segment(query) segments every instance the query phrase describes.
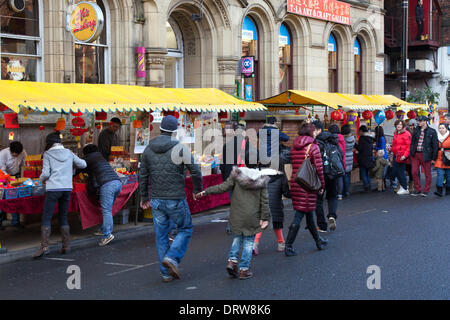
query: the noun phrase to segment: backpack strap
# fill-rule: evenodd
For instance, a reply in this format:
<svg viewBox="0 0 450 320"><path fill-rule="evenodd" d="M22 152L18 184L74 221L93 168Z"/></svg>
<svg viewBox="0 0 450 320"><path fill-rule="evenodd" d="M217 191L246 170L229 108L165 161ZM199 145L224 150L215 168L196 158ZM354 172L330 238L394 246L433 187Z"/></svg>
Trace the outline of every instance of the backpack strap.
<svg viewBox="0 0 450 320"><path fill-rule="evenodd" d="M312 143L310 144L309 145L306 152L305 161L309 156L309 152L312 145Z"/></svg>

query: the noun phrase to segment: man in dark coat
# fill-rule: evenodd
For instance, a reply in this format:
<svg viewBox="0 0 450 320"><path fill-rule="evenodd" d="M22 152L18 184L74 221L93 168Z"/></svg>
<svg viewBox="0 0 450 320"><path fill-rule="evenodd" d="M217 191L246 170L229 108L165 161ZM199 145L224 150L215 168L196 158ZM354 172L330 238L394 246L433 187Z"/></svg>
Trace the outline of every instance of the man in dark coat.
<svg viewBox="0 0 450 320"><path fill-rule="evenodd" d="M122 123L119 118L111 118L108 128L103 129L100 134L98 138L98 144L99 152L102 154L106 161L109 161L109 157L111 153L111 146L119 146L119 139L117 133L120 128Z"/></svg>
<svg viewBox="0 0 450 320"><path fill-rule="evenodd" d="M160 127L161 135L151 140L145 149L141 159L141 165L139 177L141 197L141 206L144 210L152 206L156 240L156 245L163 282L168 282L179 278L178 266L185 254L193 232L192 220L185 193L185 169L188 169L192 177L194 189L194 194L200 193L203 187L201 171L199 165L194 163L194 159L189 149L172 136L178 130L178 120L170 115L163 118ZM171 228L170 220L176 224L178 232L173 242L169 246L169 232Z"/></svg>
<svg viewBox="0 0 450 320"><path fill-rule="evenodd" d="M112 211L114 203L117 197L121 193L122 184L117 174L99 151L97 145L89 144L83 148L84 159L87 164L87 168L83 170L88 173L89 178L88 191L92 193L98 194L102 209L103 221L101 229L103 236L99 242L99 246L103 246L114 240L113 229L113 222Z"/></svg>
<svg viewBox="0 0 450 320"><path fill-rule="evenodd" d="M431 185L432 176L431 175L431 166L437 158L438 150L438 139L436 130L429 127L427 123L428 119L425 115L417 117L418 127L414 130L411 141L410 154L412 165L412 173L414 181L415 192L410 195L416 196L421 195L425 197L428 195ZM422 166L422 170L426 177L426 184L422 193L421 190L419 171L420 166Z"/></svg>
<svg viewBox="0 0 450 320"><path fill-rule="evenodd" d="M360 170L361 179L363 180L364 189L365 193L370 191L371 181L369 173L370 169L374 167L374 154L373 150L374 146L374 138L370 134L368 128L365 126L361 126L359 129L359 139L357 144L355 144L355 148L358 153L358 162Z"/></svg>
<svg viewBox="0 0 450 320"><path fill-rule="evenodd" d="M317 195L316 208L316 214L318 229L321 232L326 232L329 224L330 230L336 230L336 225L338 202L337 198L338 186L338 178L332 179L325 174L324 173L325 185L325 193ZM324 132L323 122L317 120L312 123L316 128L315 132L316 140L318 143L322 157L324 157L325 145L328 143L334 145L339 149L339 138L337 134L333 134L329 132ZM328 204L328 226L325 219L323 205L324 196L326 196Z"/></svg>

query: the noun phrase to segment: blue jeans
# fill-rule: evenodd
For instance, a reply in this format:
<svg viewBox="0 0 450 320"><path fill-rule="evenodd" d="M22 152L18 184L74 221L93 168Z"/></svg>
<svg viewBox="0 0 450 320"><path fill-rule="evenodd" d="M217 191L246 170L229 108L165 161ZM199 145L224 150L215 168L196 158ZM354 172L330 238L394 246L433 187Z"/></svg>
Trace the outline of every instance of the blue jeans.
<svg viewBox="0 0 450 320"><path fill-rule="evenodd" d="M69 225L68 220L68 213L69 205L70 201L71 191L46 191L42 217L42 225L50 227L51 226L51 222L56 205L58 204L58 215L60 226L65 226Z"/></svg>
<svg viewBox="0 0 450 320"><path fill-rule="evenodd" d="M175 199L171 200L167 199L152 199L150 203L153 211L154 226L155 230L156 244L158 255L160 271L163 276L168 276L169 274L168 270L161 264L165 258L175 265L178 266L185 254L193 232L192 220L189 208L186 199ZM171 229L171 225L170 221L174 222L178 229L178 233L170 246L169 244L169 233Z"/></svg>
<svg viewBox="0 0 450 320"><path fill-rule="evenodd" d="M346 173L343 178L343 195L348 195L349 193L351 181L351 172L346 172Z"/></svg>
<svg viewBox="0 0 450 320"><path fill-rule="evenodd" d="M436 186L439 187L443 187L444 177L444 175L446 179L446 183L445 187L447 188L450 188L450 169L445 169L437 168L437 175Z"/></svg>
<svg viewBox="0 0 450 320"><path fill-rule="evenodd" d="M122 185L121 181L117 180L114 180L107 183L100 187L100 193L99 191L100 199L100 204L102 209L103 221L102 225L101 230L105 239L109 237L113 230L113 222L112 211L114 203L118 195L120 194Z"/></svg>
<svg viewBox="0 0 450 320"><path fill-rule="evenodd" d="M364 167L360 167L361 178L363 182L364 187L369 187L370 189L371 181L369 174L369 171L370 169Z"/></svg>
<svg viewBox="0 0 450 320"><path fill-rule="evenodd" d="M250 268L251 259L252 259L254 239L255 239L255 235L251 236L238 235L234 235L232 244L228 259L238 262L239 260L239 255L242 246L242 251L241 260L239 264L239 270L245 270Z"/></svg>
<svg viewBox="0 0 450 320"><path fill-rule="evenodd" d="M11 225L15 226L20 224L20 218L19 214L11 214L12 216ZM0 210L0 227L2 223L6 216L6 213L5 213Z"/></svg>
<svg viewBox="0 0 450 320"><path fill-rule="evenodd" d="M393 175L393 177L397 178L399 182L403 189L407 190L408 188L407 180L406 175L406 164L397 162L394 157L392 165Z"/></svg>

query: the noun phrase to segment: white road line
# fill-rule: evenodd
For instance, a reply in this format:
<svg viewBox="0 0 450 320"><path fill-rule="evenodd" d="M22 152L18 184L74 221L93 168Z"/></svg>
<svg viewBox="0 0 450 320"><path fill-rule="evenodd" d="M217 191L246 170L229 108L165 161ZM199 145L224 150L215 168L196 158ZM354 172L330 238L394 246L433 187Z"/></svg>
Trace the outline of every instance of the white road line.
<svg viewBox="0 0 450 320"><path fill-rule="evenodd" d="M75 261L74 259L70 259L56 258L45 258L43 259L50 260L63 261L67 261L71 262Z"/></svg>
<svg viewBox="0 0 450 320"><path fill-rule="evenodd" d="M136 266L135 267L120 271L108 274L107 275L107 276L111 276L127 272L135 270L149 266L156 264L158 264L158 262L155 262L144 265Z"/></svg>

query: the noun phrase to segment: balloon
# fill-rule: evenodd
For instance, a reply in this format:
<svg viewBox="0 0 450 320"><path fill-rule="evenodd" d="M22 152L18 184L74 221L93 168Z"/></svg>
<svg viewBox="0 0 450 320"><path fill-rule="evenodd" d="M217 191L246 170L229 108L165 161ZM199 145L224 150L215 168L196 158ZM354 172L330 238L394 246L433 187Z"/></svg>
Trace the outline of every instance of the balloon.
<svg viewBox="0 0 450 320"><path fill-rule="evenodd" d="M374 116L374 119L377 124L377 125L381 125L381 123L383 123L385 121L386 117L385 112L383 110L379 110Z"/></svg>

